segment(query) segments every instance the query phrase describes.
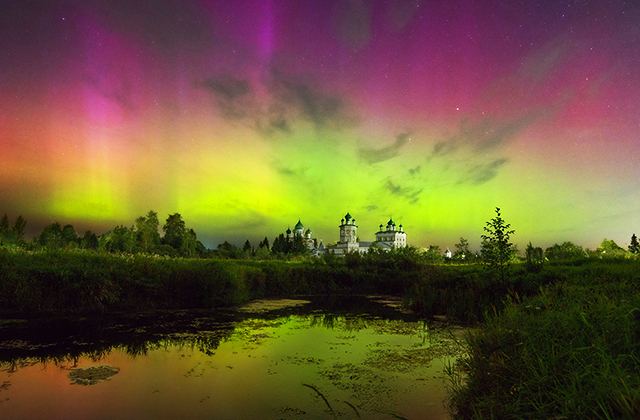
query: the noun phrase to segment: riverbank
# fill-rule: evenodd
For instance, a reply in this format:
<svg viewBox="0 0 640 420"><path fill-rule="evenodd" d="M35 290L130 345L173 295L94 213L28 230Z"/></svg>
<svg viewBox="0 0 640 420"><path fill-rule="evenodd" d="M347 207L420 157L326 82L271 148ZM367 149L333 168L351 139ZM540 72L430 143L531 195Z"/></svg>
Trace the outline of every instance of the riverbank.
<svg viewBox="0 0 640 420"><path fill-rule="evenodd" d="M513 297L502 310L489 316L467 341L468 358L461 360L450 372L452 383L451 407L459 419L523 418L534 419L640 419L640 264L634 260L583 261L571 264L560 264L546 268L555 272L560 281L541 287L540 292L525 298Z"/></svg>
<svg viewBox="0 0 640 420"><path fill-rule="evenodd" d="M561 279L554 270L542 269L531 270L520 267L513 271L510 281L506 284L493 281L480 266L431 265L416 249L405 248L390 252L363 256L351 255L344 259L332 258L297 261L269 261L171 258L147 255L120 255L79 251L37 252L11 252L0 249L0 306L5 314L37 316L42 315L83 314L152 309L206 309L238 305L253 299L268 297L284 297L303 294L387 294L404 297L409 308L423 317L442 315L463 322L481 322L488 311L500 311L507 297L514 295L524 296L535 295L542 285L553 284Z"/></svg>
<svg viewBox="0 0 640 420"><path fill-rule="evenodd" d="M406 260L415 257L398 253L397 257L403 268L390 269L391 264L371 263L357 267L347 264L344 260L266 261L168 258L148 255L119 255L81 251L32 252L0 250L0 306L6 315L29 316L71 314L84 314L147 309L205 309L234 306L256 298L289 296L299 294L356 293L385 293L401 295L407 290L409 279L425 268L424 264L409 264Z"/></svg>

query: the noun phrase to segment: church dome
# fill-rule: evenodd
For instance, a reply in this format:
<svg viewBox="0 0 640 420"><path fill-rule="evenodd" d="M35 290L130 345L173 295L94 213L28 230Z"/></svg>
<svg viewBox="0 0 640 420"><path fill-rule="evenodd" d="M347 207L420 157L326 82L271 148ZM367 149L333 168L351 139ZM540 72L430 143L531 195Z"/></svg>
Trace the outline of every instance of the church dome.
<svg viewBox="0 0 640 420"><path fill-rule="evenodd" d="M295 226L294 230L304 229L303 228L304 226L303 225L300 220L300 218L298 222Z"/></svg>
<svg viewBox="0 0 640 420"><path fill-rule="evenodd" d="M392 219L391 218L387 224L388 225L392 226L396 226L395 221L394 223Z"/></svg>

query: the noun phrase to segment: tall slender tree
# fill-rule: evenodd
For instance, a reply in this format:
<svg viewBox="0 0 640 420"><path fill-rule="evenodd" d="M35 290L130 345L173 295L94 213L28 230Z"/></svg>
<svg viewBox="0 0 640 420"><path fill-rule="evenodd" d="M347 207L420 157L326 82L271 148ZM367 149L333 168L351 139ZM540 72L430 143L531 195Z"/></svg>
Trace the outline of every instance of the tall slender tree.
<svg viewBox="0 0 640 420"><path fill-rule="evenodd" d="M485 234L481 235L482 243L482 254L484 262L489 269L496 274L502 283L505 284L505 278L513 252L513 245L510 241L510 236L516 232L511 229L511 225L507 223L502 219L499 208L496 208L496 217L487 222L484 228Z"/></svg>
<svg viewBox="0 0 640 420"><path fill-rule="evenodd" d="M633 234L632 235L630 244L628 247L629 251L634 254L636 254L640 253L640 243L639 243L635 233Z"/></svg>
<svg viewBox="0 0 640 420"><path fill-rule="evenodd" d="M459 261L468 261L471 254L469 248L469 244L467 239L461 237L459 243L455 244L455 248L456 250L453 256L453 259Z"/></svg>
<svg viewBox="0 0 640 420"><path fill-rule="evenodd" d="M19 242L24 242L24 238L26 225L27 224L26 220L21 216L23 215L19 215L15 222L15 223L12 229L12 232L16 241Z"/></svg>

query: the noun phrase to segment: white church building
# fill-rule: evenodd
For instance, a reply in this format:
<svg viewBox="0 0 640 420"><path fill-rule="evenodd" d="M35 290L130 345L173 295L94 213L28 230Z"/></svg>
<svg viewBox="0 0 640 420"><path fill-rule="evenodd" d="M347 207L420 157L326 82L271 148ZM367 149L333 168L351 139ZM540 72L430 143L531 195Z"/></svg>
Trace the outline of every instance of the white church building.
<svg viewBox="0 0 640 420"><path fill-rule="evenodd" d="M299 220L293 230L287 229L287 238L292 238L299 235L303 240L313 255L318 256L329 253L338 256L343 256L350 252L366 253L372 245L384 250L390 250L394 248L407 247L406 236L402 225L396 226L396 224L391 218L387 223L386 227L381 224L378 231L375 235L375 242L367 242L359 240L355 219L348 212L341 221L340 228L340 240L335 244L325 248L321 242L316 249L310 228L305 231L303 224Z"/></svg>

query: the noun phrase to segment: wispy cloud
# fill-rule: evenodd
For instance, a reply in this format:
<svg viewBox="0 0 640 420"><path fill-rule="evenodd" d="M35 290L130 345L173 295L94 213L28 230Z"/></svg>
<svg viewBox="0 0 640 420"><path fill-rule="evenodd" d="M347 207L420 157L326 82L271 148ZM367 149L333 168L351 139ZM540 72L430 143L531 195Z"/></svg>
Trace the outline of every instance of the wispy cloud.
<svg viewBox="0 0 640 420"><path fill-rule="evenodd" d="M372 164L388 160L394 158L399 154L400 150L410 139L410 134L408 131L397 136L395 142L389 146L381 148L360 147L358 150L359 157L368 164Z"/></svg>
<svg viewBox="0 0 640 420"><path fill-rule="evenodd" d="M276 71L273 78L273 83L269 86L272 96L272 101L283 110L286 110L286 114L290 117L297 116L313 123L319 129L328 128L339 129L353 122L353 118L350 114L344 97L326 92L311 81L284 75Z"/></svg>
<svg viewBox="0 0 640 420"><path fill-rule="evenodd" d="M252 116L256 111L253 90L248 81L244 80L235 79L228 77L222 77L220 78L208 78L198 85L212 93L223 117L232 120L241 120Z"/></svg>
<svg viewBox="0 0 640 420"><path fill-rule="evenodd" d="M497 176L499 169L508 163L508 159L504 158L499 158L487 163L480 163L473 165L459 181L459 183L467 183L473 185L481 185L490 181Z"/></svg>
<svg viewBox="0 0 640 420"><path fill-rule="evenodd" d="M385 184L385 189L393 195L399 197L406 199L408 203L413 204L417 203L423 190L422 188L418 189L413 187L402 187L399 183L394 183L392 179L388 178Z"/></svg>
<svg viewBox="0 0 640 420"><path fill-rule="evenodd" d="M261 82L259 87L248 79L236 78L225 76L216 76L195 83L196 87L204 89L211 94L222 116L231 121L241 122L267 136L279 133L292 133L297 120L310 122L319 130L327 128L339 129L353 124L356 119L350 112L344 98L340 95L327 93L313 82L285 75L274 70L270 79ZM268 92L259 100L257 90Z"/></svg>

